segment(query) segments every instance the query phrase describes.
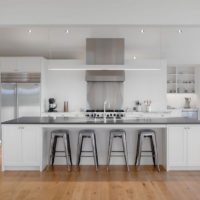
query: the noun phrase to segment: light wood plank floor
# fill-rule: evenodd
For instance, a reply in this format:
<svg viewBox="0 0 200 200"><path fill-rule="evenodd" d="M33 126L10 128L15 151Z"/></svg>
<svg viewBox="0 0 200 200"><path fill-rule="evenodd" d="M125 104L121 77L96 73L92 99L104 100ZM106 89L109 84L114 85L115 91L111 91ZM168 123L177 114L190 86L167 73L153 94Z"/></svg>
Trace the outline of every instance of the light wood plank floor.
<svg viewBox="0 0 200 200"><path fill-rule="evenodd" d="M112 166L110 172L107 172L106 168L101 166L99 172L95 172L94 166L84 166L79 170L74 168L71 173L67 172L67 168L63 166L55 166L57 167L50 168L49 171L39 172L0 172L0 199L3 200L48 200L106 200L151 200L149 199L156 200L172 199L185 200L200 199L200 172L166 172L163 170L159 173L150 166L142 167L138 173L133 166L130 173L126 172L125 168L121 166Z"/></svg>
<svg viewBox="0 0 200 200"><path fill-rule="evenodd" d="M0 200L152 200L195 200L200 199L200 171L165 172L162 168L160 174L151 166L141 167L140 171L138 171L132 166L130 172L127 172L125 166L112 166L109 172L107 171L105 166L101 166L98 172L96 172L94 166L83 166L78 170L75 166L71 172L67 172L67 166L55 166L41 173L37 172L23 171L25 172L0 172Z"/></svg>

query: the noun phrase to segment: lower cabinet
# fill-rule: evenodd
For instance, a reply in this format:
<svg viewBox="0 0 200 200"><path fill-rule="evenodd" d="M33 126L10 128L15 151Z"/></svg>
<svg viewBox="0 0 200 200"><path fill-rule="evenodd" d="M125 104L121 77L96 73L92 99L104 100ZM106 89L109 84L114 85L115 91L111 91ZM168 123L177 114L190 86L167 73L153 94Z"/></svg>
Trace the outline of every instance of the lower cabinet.
<svg viewBox="0 0 200 200"><path fill-rule="evenodd" d="M185 170L194 169L200 169L200 126L196 126L195 125L191 126L169 126L167 132L167 154L168 152L167 159L167 166L168 170L174 169L175 170L181 169Z"/></svg>
<svg viewBox="0 0 200 200"><path fill-rule="evenodd" d="M40 127L34 126L19 126L12 125L8 126L3 126L2 130L3 136L2 140L3 144L3 169L7 169L15 167L18 169L17 167L24 167L24 169L35 169L40 168L40 163L41 141L40 137L42 136Z"/></svg>
<svg viewBox="0 0 200 200"><path fill-rule="evenodd" d="M196 166L200 166L200 127L191 127L188 129L187 140L187 160L188 166L194 167Z"/></svg>

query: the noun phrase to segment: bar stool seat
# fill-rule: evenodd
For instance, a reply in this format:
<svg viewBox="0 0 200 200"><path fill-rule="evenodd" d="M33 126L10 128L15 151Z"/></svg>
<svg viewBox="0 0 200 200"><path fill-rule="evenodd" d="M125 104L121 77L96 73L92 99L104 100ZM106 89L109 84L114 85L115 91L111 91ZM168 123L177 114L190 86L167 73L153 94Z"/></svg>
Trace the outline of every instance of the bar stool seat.
<svg viewBox="0 0 200 200"><path fill-rule="evenodd" d="M140 165L141 159L141 157L152 157L154 165L155 166L157 166L157 170L160 171L159 163L158 158L158 152L157 147L156 134L154 130L150 129L140 129L138 135L137 148L136 153L135 164L137 167L138 170ZM147 151L142 150L143 143L145 138L150 138L151 150L145 150ZM144 151L146 153L151 153L151 155L143 155Z"/></svg>
<svg viewBox="0 0 200 200"><path fill-rule="evenodd" d="M128 152L127 147L126 134L125 130L121 129L113 129L111 131L110 129L109 145L108 150L107 167L108 171L109 169L110 161L111 157L120 157L124 156L125 161L127 168L128 172L129 171L128 158ZM122 143L123 149L122 151L113 151L112 148L114 138L117 138L118 137L122 139ZM124 155L113 155L112 152L119 153L124 153Z"/></svg>
<svg viewBox="0 0 200 200"><path fill-rule="evenodd" d="M52 167L54 164L55 157L66 157L66 162L69 171L71 170L70 166L72 166L72 162L71 151L70 142L69 131L65 129L56 129L51 132L50 144L49 157L49 167L51 163ZM57 141L59 138L62 138L63 144L64 146L64 150L60 151L56 151ZM62 155L59 156L55 154L58 152L64 152L65 154L64 156Z"/></svg>
<svg viewBox="0 0 200 200"><path fill-rule="evenodd" d="M95 131L91 129L84 129L79 131L78 141L77 152L77 166L79 166L80 165L81 157L92 157L94 158L94 162L96 169L97 172L98 170L98 154L97 149L96 138ZM86 138L90 138L91 140L92 147L92 151L87 151L82 149L84 140ZM92 153L92 155L82 155L83 152Z"/></svg>

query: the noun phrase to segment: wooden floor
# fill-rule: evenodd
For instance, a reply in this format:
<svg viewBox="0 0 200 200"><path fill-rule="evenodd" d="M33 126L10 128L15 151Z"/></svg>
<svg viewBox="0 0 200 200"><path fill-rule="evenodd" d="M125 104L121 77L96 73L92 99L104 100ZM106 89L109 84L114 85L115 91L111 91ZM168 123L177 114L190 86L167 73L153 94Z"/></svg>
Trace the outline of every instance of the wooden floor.
<svg viewBox="0 0 200 200"><path fill-rule="evenodd" d="M80 170L76 169L69 173L65 167L61 166L57 166L44 172L8 172L0 173L0 200L23 200L27 199L36 200L95 200L151 200L157 200L172 199L185 200L200 199L200 172L166 172L163 170L159 173L150 166L144 167L138 172L132 167L131 172L127 173L124 167L120 166L112 167L109 173L103 165L97 173L93 166L83 166Z"/></svg>
<svg viewBox="0 0 200 200"><path fill-rule="evenodd" d="M105 166L101 166L98 172L96 172L94 166L82 166L80 170L74 167L72 172L67 172L67 168L64 166L56 166L41 173L39 172L0 172L0 200L152 200L163 200L167 199L172 200L193 200L200 199L200 171L186 172L167 172L163 170L159 173L152 166L141 167L140 171L136 171L134 167L131 167L129 174L124 166L112 166L109 172L107 171Z"/></svg>

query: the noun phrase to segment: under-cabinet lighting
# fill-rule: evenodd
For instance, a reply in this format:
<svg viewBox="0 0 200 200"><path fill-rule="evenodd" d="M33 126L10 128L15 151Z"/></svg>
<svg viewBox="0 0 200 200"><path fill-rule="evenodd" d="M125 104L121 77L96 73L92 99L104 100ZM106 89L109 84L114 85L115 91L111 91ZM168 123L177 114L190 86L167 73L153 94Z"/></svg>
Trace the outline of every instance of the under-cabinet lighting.
<svg viewBox="0 0 200 200"><path fill-rule="evenodd" d="M67 35L69 32L68 28L65 32Z"/></svg>
<svg viewBox="0 0 200 200"><path fill-rule="evenodd" d="M31 33L33 31L30 29L29 28L28 33Z"/></svg>
<svg viewBox="0 0 200 200"><path fill-rule="evenodd" d="M137 59L135 55L133 58L135 61Z"/></svg>
<svg viewBox="0 0 200 200"><path fill-rule="evenodd" d="M88 69L84 68L78 68L80 69L76 68L77 69L69 68L51 68L47 70L52 71L79 71L94 70L118 70L133 71L158 71L161 69L157 68L148 68L150 69L146 68L134 68L130 69L132 68L117 69L96 69L86 68Z"/></svg>

